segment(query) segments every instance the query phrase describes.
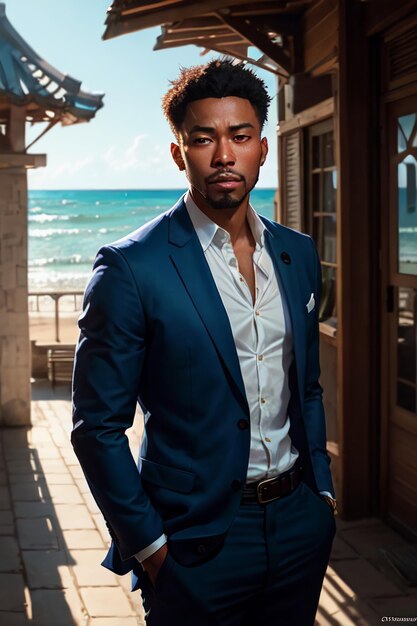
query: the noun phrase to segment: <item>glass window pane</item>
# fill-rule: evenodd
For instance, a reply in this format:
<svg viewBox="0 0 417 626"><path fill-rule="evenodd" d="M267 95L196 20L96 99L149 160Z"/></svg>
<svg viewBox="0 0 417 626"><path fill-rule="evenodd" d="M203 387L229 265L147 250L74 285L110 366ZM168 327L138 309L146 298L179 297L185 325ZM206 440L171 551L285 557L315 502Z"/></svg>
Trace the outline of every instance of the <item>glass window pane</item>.
<svg viewBox="0 0 417 626"><path fill-rule="evenodd" d="M397 135L397 149L399 153L404 151L407 149L407 145L406 138L402 129L398 124Z"/></svg>
<svg viewBox="0 0 417 626"><path fill-rule="evenodd" d="M322 322L333 323L336 325L337 312L336 311L336 268L326 266L322 266L322 289L319 313L319 320Z"/></svg>
<svg viewBox="0 0 417 626"><path fill-rule="evenodd" d="M334 159L333 132L328 132L323 135L324 157L324 167L329 167L334 165Z"/></svg>
<svg viewBox="0 0 417 626"><path fill-rule="evenodd" d="M337 178L333 174L333 172L324 172L323 175L323 206L321 210L326 212L336 213L336 188L335 183L337 182Z"/></svg>
<svg viewBox="0 0 417 626"><path fill-rule="evenodd" d="M321 186L321 173L312 174L312 208L313 212L320 212L322 211L320 190Z"/></svg>
<svg viewBox="0 0 417 626"><path fill-rule="evenodd" d="M408 155L398 166L398 270L400 273L417 275L417 161L412 155Z"/></svg>
<svg viewBox="0 0 417 626"><path fill-rule="evenodd" d="M337 262L336 250L337 240L336 216L331 215L327 216L323 216L314 218L313 229L313 237L316 242L321 260L333 263Z"/></svg>
<svg viewBox="0 0 417 626"><path fill-rule="evenodd" d="M313 169L320 168L321 166L321 156L320 152L321 140L321 136L313 136L312 139L312 167Z"/></svg>
<svg viewBox="0 0 417 626"><path fill-rule="evenodd" d="M406 141L408 142L410 138L415 122L416 118L416 114L414 112L413 114L409 114L398 118L398 125L402 128Z"/></svg>
<svg viewBox="0 0 417 626"><path fill-rule="evenodd" d="M398 323L397 346L397 404L401 407L412 412L416 413L416 390L417 386L416 367L417 352L416 348L417 344L416 330L417 290L409 288L402 288L400 287L398 291Z"/></svg>
<svg viewBox="0 0 417 626"><path fill-rule="evenodd" d="M416 114L409 114L398 118L398 153L406 150L409 141L413 130L416 118Z"/></svg>

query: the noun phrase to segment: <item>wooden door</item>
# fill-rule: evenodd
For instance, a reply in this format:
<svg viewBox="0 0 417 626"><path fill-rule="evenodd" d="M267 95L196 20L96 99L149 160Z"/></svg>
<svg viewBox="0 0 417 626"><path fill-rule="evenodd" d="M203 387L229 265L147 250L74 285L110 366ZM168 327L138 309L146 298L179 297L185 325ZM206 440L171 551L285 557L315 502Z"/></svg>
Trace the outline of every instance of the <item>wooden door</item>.
<svg viewBox="0 0 417 626"><path fill-rule="evenodd" d="M388 211L386 223L388 247L387 254L387 284L388 334L387 350L388 380L388 406L385 445L387 502L386 507L388 516L417 533L417 387L416 383L417 345L417 95L388 104L388 128Z"/></svg>

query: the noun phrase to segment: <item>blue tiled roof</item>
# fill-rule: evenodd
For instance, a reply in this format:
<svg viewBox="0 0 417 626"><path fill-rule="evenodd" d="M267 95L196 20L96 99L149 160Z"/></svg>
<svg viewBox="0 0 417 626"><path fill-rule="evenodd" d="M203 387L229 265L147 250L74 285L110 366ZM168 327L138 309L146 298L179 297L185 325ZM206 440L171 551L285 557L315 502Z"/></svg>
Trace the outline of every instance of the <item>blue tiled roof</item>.
<svg viewBox="0 0 417 626"><path fill-rule="evenodd" d="M35 52L18 33L6 17L5 4L0 2L0 98L5 98L18 105L27 105L27 119L32 122L50 120L58 118L64 124L70 124L90 120L103 105L103 94L88 93L81 89L81 82L67 75L63 74L50 65Z"/></svg>

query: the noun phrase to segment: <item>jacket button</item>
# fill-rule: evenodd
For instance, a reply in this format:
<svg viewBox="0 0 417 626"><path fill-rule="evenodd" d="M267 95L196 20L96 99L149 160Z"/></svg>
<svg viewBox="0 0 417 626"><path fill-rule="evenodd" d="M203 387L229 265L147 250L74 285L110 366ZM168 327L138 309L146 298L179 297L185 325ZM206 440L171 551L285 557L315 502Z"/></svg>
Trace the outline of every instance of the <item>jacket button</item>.
<svg viewBox="0 0 417 626"><path fill-rule="evenodd" d="M199 544L196 549L197 553L200 554L204 554L206 552L206 548L204 544Z"/></svg>
<svg viewBox="0 0 417 626"><path fill-rule="evenodd" d="M241 488L241 482L237 480L233 480L231 484L231 488L234 492L238 492Z"/></svg>
<svg viewBox="0 0 417 626"><path fill-rule="evenodd" d="M248 428L249 424L249 422L248 421L244 419L240 419L238 422L238 427L240 430L244 430Z"/></svg>

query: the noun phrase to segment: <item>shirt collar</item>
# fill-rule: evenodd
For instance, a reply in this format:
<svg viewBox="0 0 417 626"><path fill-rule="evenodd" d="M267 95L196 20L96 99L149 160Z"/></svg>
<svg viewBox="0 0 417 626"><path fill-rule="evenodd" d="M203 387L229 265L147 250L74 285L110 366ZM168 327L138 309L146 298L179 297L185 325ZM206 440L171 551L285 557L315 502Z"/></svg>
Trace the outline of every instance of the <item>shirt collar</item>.
<svg viewBox="0 0 417 626"><path fill-rule="evenodd" d="M204 252L206 251L213 241L216 236L221 246L229 238L229 233L215 223L204 213L198 208L191 196L190 192L187 191L184 199L187 211L191 220ZM257 245L262 248L264 245L264 235L266 228L264 224L252 206L249 203L247 215L248 222Z"/></svg>

